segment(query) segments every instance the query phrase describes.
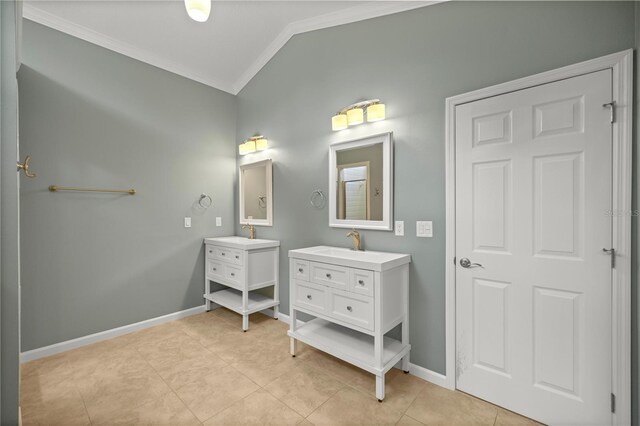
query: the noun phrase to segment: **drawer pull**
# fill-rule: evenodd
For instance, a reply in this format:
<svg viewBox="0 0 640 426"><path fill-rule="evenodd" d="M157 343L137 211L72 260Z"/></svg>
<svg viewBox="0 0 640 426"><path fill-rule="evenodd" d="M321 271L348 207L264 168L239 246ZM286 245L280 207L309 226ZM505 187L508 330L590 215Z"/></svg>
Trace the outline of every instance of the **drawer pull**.
<svg viewBox="0 0 640 426"><path fill-rule="evenodd" d="M303 273L303 268L299 268L298 271L299 273Z"/></svg>
<svg viewBox="0 0 640 426"><path fill-rule="evenodd" d="M239 255L236 255L235 258L238 259L239 259Z"/></svg>
<svg viewBox="0 0 640 426"><path fill-rule="evenodd" d="M307 299L311 300L312 298L313 297L309 294L305 297L307 297Z"/></svg>
<svg viewBox="0 0 640 426"><path fill-rule="evenodd" d="M358 280L358 284L360 285L364 285L364 281L362 280Z"/></svg>
<svg viewBox="0 0 640 426"><path fill-rule="evenodd" d="M235 273L233 273L229 274L233 277L235 277Z"/></svg>
<svg viewBox="0 0 640 426"><path fill-rule="evenodd" d="M352 307L351 306L347 306L347 310L350 312L352 312Z"/></svg>
<svg viewBox="0 0 640 426"><path fill-rule="evenodd" d="M327 273L326 276L327 279L331 279L331 274Z"/></svg>
<svg viewBox="0 0 640 426"><path fill-rule="evenodd" d="M217 268L213 267L215 268L212 268L213 271L217 271Z"/></svg>

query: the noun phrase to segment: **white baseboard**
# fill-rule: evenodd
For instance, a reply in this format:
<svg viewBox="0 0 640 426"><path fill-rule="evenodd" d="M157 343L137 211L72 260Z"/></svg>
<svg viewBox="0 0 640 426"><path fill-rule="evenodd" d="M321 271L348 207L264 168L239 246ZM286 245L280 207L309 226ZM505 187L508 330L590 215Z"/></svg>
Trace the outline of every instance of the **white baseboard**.
<svg viewBox="0 0 640 426"><path fill-rule="evenodd" d="M203 305L192 308L139 322L93 334L58 343L21 353L21 363L27 362L74 349L94 343L123 335L158 325L168 322L204 312L207 306Z"/></svg>
<svg viewBox="0 0 640 426"><path fill-rule="evenodd" d="M410 374L429 382L442 387L448 388L447 383L446 376L415 364L409 362ZM288 315L279 312L278 319L288 324L290 319ZM272 316L273 312L270 310L261 311L268 315ZM400 368L400 363L393 368ZM304 323L303 321L299 321L299 323Z"/></svg>

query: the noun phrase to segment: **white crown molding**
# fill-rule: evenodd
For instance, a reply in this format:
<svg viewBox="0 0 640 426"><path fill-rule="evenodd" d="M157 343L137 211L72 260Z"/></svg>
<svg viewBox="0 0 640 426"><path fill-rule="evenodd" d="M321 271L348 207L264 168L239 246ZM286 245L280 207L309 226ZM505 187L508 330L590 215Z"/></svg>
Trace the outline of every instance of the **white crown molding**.
<svg viewBox="0 0 640 426"><path fill-rule="evenodd" d="M233 90L233 86L227 82L219 81L202 75L197 72L182 65L158 56L148 51L134 46L65 19L38 8L32 4L24 2L23 17L24 18L110 50L195 81L229 93L236 94Z"/></svg>
<svg viewBox="0 0 640 426"><path fill-rule="evenodd" d="M24 3L23 17L32 21L124 55L176 74L226 92L237 95L244 87L294 35L335 26L346 24L397 13L440 3L447 0L438 0L434 1L404 1L390 2L384 1L362 4L342 10L295 22L289 23L234 83L217 80L204 76L194 70L156 55L152 53L67 20L38 8L30 3Z"/></svg>
<svg viewBox="0 0 640 426"><path fill-rule="evenodd" d="M294 35L317 30L379 17L445 2L450 0L439 0L435 1L414 1L380 2L376 4L363 4L346 9L303 20L293 22L287 25L240 77L233 85L233 94L239 93L251 80L288 41Z"/></svg>

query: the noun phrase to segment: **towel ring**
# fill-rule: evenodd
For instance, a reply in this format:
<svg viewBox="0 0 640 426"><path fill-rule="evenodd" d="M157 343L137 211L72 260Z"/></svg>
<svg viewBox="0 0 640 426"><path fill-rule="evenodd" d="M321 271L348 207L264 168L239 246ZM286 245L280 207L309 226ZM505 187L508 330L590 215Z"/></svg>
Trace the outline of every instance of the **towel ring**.
<svg viewBox="0 0 640 426"><path fill-rule="evenodd" d="M320 190L318 189L312 192L309 200L311 205L317 209L321 209L325 207L326 203L326 197L324 193Z"/></svg>
<svg viewBox="0 0 640 426"><path fill-rule="evenodd" d="M212 202L212 198L208 195L204 193L202 193L198 201L198 203L202 208L206 209L211 206Z"/></svg>

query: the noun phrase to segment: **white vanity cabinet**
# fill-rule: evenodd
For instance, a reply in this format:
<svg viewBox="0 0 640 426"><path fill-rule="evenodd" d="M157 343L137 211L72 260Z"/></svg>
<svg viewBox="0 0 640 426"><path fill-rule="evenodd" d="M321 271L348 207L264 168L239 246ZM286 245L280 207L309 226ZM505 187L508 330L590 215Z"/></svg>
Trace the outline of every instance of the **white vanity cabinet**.
<svg viewBox="0 0 640 426"><path fill-rule="evenodd" d="M274 311L274 318L278 318L279 294L279 241L258 239L251 239L240 237L205 238L205 284L204 295L207 311L211 310L211 302L218 304L238 313L243 316L243 330L247 332L249 323L248 318L250 314L272 307ZM273 287L273 299L254 291L267 287ZM221 284L227 288L222 290L212 291L212 281Z"/></svg>
<svg viewBox="0 0 640 426"><path fill-rule="evenodd" d="M385 373L401 360L403 370L408 373L410 352L408 315L409 305L409 271L410 255L378 252L358 252L341 248L320 246L289 251L290 265L290 292L291 308L290 323L291 353L294 357L298 340L341 359L376 375L376 396L382 402L385 392L384 381ZM402 323L402 338L398 340L384 336L390 330ZM297 318L298 311L317 317L303 324L299 324Z"/></svg>

